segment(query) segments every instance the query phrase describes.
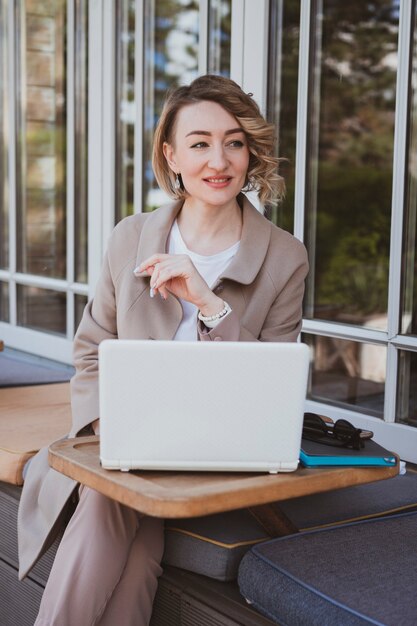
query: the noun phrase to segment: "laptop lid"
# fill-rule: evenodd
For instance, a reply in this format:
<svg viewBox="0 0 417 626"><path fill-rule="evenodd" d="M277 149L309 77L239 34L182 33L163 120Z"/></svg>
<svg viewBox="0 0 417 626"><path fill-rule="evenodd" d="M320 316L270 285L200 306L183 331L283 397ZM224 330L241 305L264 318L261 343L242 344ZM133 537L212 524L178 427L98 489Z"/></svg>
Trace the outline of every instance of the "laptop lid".
<svg viewBox="0 0 417 626"><path fill-rule="evenodd" d="M103 467L110 469L151 469L233 471L293 471L298 464L309 363L309 348L303 343L229 342L189 342L125 340L105 340L99 347L100 437L100 456Z"/></svg>

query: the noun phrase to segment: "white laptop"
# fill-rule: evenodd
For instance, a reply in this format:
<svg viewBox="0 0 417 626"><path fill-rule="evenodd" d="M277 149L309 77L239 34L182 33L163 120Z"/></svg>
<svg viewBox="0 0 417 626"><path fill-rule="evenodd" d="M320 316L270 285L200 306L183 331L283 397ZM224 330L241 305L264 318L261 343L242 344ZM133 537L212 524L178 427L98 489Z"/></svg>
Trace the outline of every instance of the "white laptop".
<svg viewBox="0 0 417 626"><path fill-rule="evenodd" d="M176 470L289 472L296 469L298 464L309 363L309 347L300 343L232 342L191 342L124 340L105 340L99 347L100 427L100 457L103 468L126 470L141 469Z"/></svg>

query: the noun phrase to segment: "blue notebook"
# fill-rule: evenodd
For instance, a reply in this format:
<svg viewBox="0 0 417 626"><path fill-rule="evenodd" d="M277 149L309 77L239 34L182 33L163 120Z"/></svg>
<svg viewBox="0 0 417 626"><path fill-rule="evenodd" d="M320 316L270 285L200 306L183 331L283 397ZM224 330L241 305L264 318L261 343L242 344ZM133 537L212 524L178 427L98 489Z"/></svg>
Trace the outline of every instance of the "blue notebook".
<svg viewBox="0 0 417 626"><path fill-rule="evenodd" d="M395 466L397 462L397 457L391 452L387 450L372 440L365 441L365 447L360 450L355 450L348 448L341 448L329 446L304 439L301 440L300 461L303 466L311 468L318 467L341 466Z"/></svg>

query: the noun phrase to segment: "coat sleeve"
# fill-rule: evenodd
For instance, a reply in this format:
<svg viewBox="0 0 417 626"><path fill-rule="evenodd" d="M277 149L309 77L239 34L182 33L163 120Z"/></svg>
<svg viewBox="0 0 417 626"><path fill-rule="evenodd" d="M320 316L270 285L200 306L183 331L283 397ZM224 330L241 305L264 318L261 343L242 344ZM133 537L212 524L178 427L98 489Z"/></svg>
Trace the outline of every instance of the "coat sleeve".
<svg viewBox="0 0 417 626"><path fill-rule="evenodd" d="M264 341L292 342L296 341L301 330L302 320L302 308L305 286L305 281L309 268L306 253L304 260L294 271L281 291L277 294L263 325L262 330L258 339Z"/></svg>
<svg viewBox="0 0 417 626"><path fill-rule="evenodd" d="M300 246L301 252L298 263L294 265L292 272L282 288L276 293L259 333L256 335L244 326L236 312L232 310L214 329L207 329L200 321L198 327L199 339L203 341L253 341L288 342L296 341L301 330L302 318L302 304L305 286L305 280L309 267L305 248Z"/></svg>
<svg viewBox="0 0 417 626"><path fill-rule="evenodd" d="M76 372L71 381L72 429L70 436L74 436L96 419L99 415L98 372L98 346L102 340L117 338L116 306L114 285L109 266L108 253L106 253L103 261L101 274L98 282L94 299L87 304L80 324L74 339L73 355Z"/></svg>

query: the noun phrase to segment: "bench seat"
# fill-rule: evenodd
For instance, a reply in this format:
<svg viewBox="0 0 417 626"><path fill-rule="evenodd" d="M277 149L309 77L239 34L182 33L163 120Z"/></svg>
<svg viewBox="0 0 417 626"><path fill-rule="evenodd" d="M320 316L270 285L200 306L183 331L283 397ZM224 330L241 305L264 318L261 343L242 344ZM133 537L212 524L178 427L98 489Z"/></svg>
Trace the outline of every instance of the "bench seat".
<svg viewBox="0 0 417 626"><path fill-rule="evenodd" d="M23 469L28 459L32 457L40 448L64 436L69 432L71 424L70 391L68 382L54 384L4 388L0 388L0 480L6 482L17 485L23 485Z"/></svg>
<svg viewBox="0 0 417 626"><path fill-rule="evenodd" d="M234 580L237 576L240 561L248 549L270 539L266 531L247 509L197 518L166 521L164 563L179 567L223 581ZM280 502L279 507L299 530L309 530L372 518L395 514L400 512L417 510L417 473L410 469L406 474L387 480L292 499Z"/></svg>
<svg viewBox="0 0 417 626"><path fill-rule="evenodd" d="M238 581L241 592L248 601L276 624L285 624L293 626L332 626L339 624L346 626L364 626L370 624L388 626L415 626L417 618L417 512L413 512L312 531L272 540L252 548L245 556L240 564Z"/></svg>

